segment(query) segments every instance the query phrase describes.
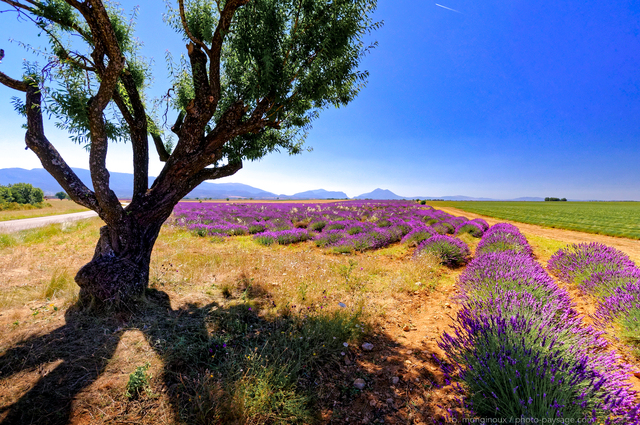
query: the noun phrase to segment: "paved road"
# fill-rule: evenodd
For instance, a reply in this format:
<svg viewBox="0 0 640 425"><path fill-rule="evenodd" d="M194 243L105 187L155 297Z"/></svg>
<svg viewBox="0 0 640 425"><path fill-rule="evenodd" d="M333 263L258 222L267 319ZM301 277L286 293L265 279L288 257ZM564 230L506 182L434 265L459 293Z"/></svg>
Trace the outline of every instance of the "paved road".
<svg viewBox="0 0 640 425"><path fill-rule="evenodd" d="M0 233L9 233L44 226L48 224L57 223L71 222L87 218L93 217L98 215L93 210L84 212L32 218L0 222Z"/></svg>

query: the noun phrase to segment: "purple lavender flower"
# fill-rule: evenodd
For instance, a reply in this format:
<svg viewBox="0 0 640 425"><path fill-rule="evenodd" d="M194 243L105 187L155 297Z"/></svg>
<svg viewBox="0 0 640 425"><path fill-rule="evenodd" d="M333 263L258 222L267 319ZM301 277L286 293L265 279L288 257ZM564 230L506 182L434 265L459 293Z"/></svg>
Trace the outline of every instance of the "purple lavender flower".
<svg viewBox="0 0 640 425"><path fill-rule="evenodd" d="M534 254L525 237L519 231L515 226L507 223L498 223L485 232L480 242L476 248L476 255L482 253L503 251L507 251L515 253L523 253L530 256Z"/></svg>
<svg viewBox="0 0 640 425"><path fill-rule="evenodd" d="M479 238L483 236L484 230L480 224L472 221L467 221L457 226L455 230L455 234L458 235L464 233L468 233L475 237Z"/></svg>
<svg viewBox="0 0 640 425"><path fill-rule="evenodd" d="M422 226L418 227L415 227L408 233L402 238L401 242L409 245L410 246L416 246L425 240L435 235L436 233L431 227Z"/></svg>
<svg viewBox="0 0 640 425"><path fill-rule="evenodd" d="M584 325L580 316L572 307L570 298L528 254L506 251L485 253L476 257L462 274L459 279L462 307L457 316L453 334L445 333L440 343L451 363L442 369L449 376L457 372L466 389L465 405L473 414L481 417L518 418L562 417L623 424L632 416L628 412L635 402L635 395L627 379L628 365L624 365L613 351L605 351L607 343L595 328ZM482 239L498 235L518 235L510 226L502 226ZM619 305L625 301L619 300L612 304Z"/></svg>
<svg viewBox="0 0 640 425"><path fill-rule="evenodd" d="M571 282L579 284L591 275L609 270L623 270L627 268L634 268L635 264L631 261L627 255L616 249L600 243L593 242L593 243L574 244L560 250L553 255L549 261L547 266L550 272L567 282Z"/></svg>
<svg viewBox="0 0 640 425"><path fill-rule="evenodd" d="M427 252L431 253L440 259L440 262L445 265L454 267L467 263L471 254L467 245L462 241L453 237L445 235L436 235L419 244L415 251L415 255Z"/></svg>

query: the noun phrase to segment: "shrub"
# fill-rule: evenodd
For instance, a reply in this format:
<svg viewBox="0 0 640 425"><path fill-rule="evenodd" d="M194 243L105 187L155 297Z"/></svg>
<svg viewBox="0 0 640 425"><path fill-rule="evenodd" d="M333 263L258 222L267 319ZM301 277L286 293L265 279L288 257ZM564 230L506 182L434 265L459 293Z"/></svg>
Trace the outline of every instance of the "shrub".
<svg viewBox="0 0 640 425"><path fill-rule="evenodd" d="M567 282L571 282L580 284L593 274L609 271L621 271L627 268L634 268L635 264L631 261L627 255L616 249L600 243L591 243L573 244L555 253L548 262L548 268L550 272Z"/></svg>
<svg viewBox="0 0 640 425"><path fill-rule="evenodd" d="M442 235L447 234L453 234L455 231L455 227L451 224L445 221L440 221L433 223L431 226L437 233Z"/></svg>
<svg viewBox="0 0 640 425"><path fill-rule="evenodd" d="M340 230L336 229L337 230L332 230L326 231L316 236L314 239L316 246L320 247L324 247L332 245L336 243L344 237L344 232Z"/></svg>
<svg viewBox="0 0 640 425"><path fill-rule="evenodd" d="M308 227L309 229L314 231L321 232L327 224L326 221L319 220L321 221L312 222Z"/></svg>
<svg viewBox="0 0 640 425"><path fill-rule="evenodd" d="M585 278L578 286L582 292L588 294L601 298L609 296L615 293L616 289L621 288L633 283L640 281L640 269L633 267L628 267L621 270L617 269L611 270L607 270L595 272Z"/></svg>
<svg viewBox="0 0 640 425"><path fill-rule="evenodd" d="M254 236L254 240L258 243L262 245L268 246L271 245L276 242L276 238L272 233L274 232L267 232L263 233L257 234Z"/></svg>
<svg viewBox="0 0 640 425"><path fill-rule="evenodd" d="M255 234L263 232L266 230L266 226L262 225L264 224L255 223L254 224L250 224L248 227L248 230L249 234Z"/></svg>
<svg viewBox="0 0 640 425"><path fill-rule="evenodd" d="M595 315L603 327L616 322L621 328L626 337L634 339L636 343L640 343L640 333L634 333L640 330L640 279L623 287L616 288L611 295L601 300L598 304Z"/></svg>
<svg viewBox="0 0 640 425"><path fill-rule="evenodd" d="M484 232L488 230L490 226L489 225L485 220L480 218L476 218L469 221L479 224L483 231Z"/></svg>
<svg viewBox="0 0 640 425"><path fill-rule="evenodd" d="M515 253L523 253L532 257L533 252L525 237L519 231L515 226L507 223L498 223L485 232L482 238L476 249L476 255L483 253L507 251Z"/></svg>
<svg viewBox="0 0 640 425"><path fill-rule="evenodd" d="M562 299L564 303L563 308L571 308L570 296L564 290L560 289L553 279L547 274L541 265L526 254L515 254L508 252L491 252L478 255L461 274L458 280L462 300L466 301L470 299L483 300L497 297L498 292L511 291L521 293L528 293L538 300L551 299Z"/></svg>
<svg viewBox="0 0 640 425"><path fill-rule="evenodd" d="M419 226L415 228L403 237L401 241L409 246L417 246L423 241L435 235L437 233L430 227Z"/></svg>
<svg viewBox="0 0 640 425"><path fill-rule="evenodd" d="M477 223L470 221L460 224L455 230L456 235L464 233L468 233L474 237L478 238L482 237L484 231L481 226Z"/></svg>
<svg viewBox="0 0 640 425"><path fill-rule="evenodd" d="M445 334L440 344L454 367L445 371L460 370L459 379L463 381L468 395L468 406L477 417L520 418L555 418L592 419L599 422L606 418L612 420L631 406L634 401L621 366L617 363L618 357L612 352L602 354L597 351L604 341L585 328L574 328L576 321L548 320L543 314L530 318L517 311L512 315L491 314L467 306L458 313L455 335ZM545 303L539 303L528 311L534 311Z"/></svg>
<svg viewBox="0 0 640 425"><path fill-rule="evenodd" d="M441 264L454 267L465 264L470 259L470 251L467 245L458 239L444 235L436 235L422 242L417 248L415 254L422 252L428 252L432 253L440 259Z"/></svg>
<svg viewBox="0 0 640 425"><path fill-rule="evenodd" d="M129 375L129 379L126 388L125 396L130 399L136 399L144 390L147 394L151 393L150 384L150 376L146 373L150 365L151 364L147 363L143 366L137 367L135 371Z"/></svg>
<svg viewBox="0 0 640 425"><path fill-rule="evenodd" d="M389 245L396 240L390 232L382 229L375 229L365 232L352 235L345 235L339 240L334 243L334 251L339 252L350 252L350 250L363 251L371 249L378 249Z"/></svg>
<svg viewBox="0 0 640 425"><path fill-rule="evenodd" d="M284 245L301 242L310 239L310 236L306 229L299 229L290 229L278 231L269 231L257 234L253 237L257 242L264 245L270 245L276 242L279 244Z"/></svg>

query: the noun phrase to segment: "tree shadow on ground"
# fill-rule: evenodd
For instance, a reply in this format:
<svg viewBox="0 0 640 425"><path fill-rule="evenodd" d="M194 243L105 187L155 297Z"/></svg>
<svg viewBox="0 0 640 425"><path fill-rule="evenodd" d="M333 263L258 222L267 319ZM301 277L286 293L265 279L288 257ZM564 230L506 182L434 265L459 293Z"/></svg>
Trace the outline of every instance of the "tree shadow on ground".
<svg viewBox="0 0 640 425"><path fill-rule="evenodd" d="M383 420L394 423L394 418L431 423L437 423L435 406L423 397L419 405L409 399L400 400L401 395L427 391L427 386L439 386L442 381L427 369L409 372L410 366L401 360L406 357L392 339L382 334L375 338L376 350L366 353L358 347L343 348L343 343L361 330L348 315L315 315L311 312L299 312L269 319L260 316L247 304L231 304L224 307L214 302L200 307L192 304L173 310L167 293L149 289L144 307L139 313L87 314L74 305L65 314L66 324L46 334L28 337L0 355L0 379L7 380L23 372L34 371L53 362L57 363L49 373L43 374L31 388L14 403L0 407L0 424L67 424L73 418L72 404L79 393L98 380L113 357L119 342L126 331L138 329L163 363L162 384L176 421L187 423L246 423L249 418L255 423L338 423ZM392 372L404 379L389 393L389 372L374 366L383 346L386 358L395 358L398 364ZM368 387L360 391L352 384L357 377L365 378ZM421 376L422 383L412 382L408 377Z"/></svg>

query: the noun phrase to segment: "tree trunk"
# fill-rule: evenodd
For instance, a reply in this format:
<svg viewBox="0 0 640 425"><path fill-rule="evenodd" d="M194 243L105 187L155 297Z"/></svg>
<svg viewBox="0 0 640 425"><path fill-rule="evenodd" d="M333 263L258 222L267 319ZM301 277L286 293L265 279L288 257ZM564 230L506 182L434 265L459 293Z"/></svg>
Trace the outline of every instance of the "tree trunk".
<svg viewBox="0 0 640 425"><path fill-rule="evenodd" d="M92 260L81 268L75 277L75 281L80 287L80 302L84 305L90 307L103 307L117 309L131 306L139 300L148 286L150 259L152 250L164 220L157 222L151 222L133 218L128 215L117 225L105 226L100 229L100 237Z"/></svg>

